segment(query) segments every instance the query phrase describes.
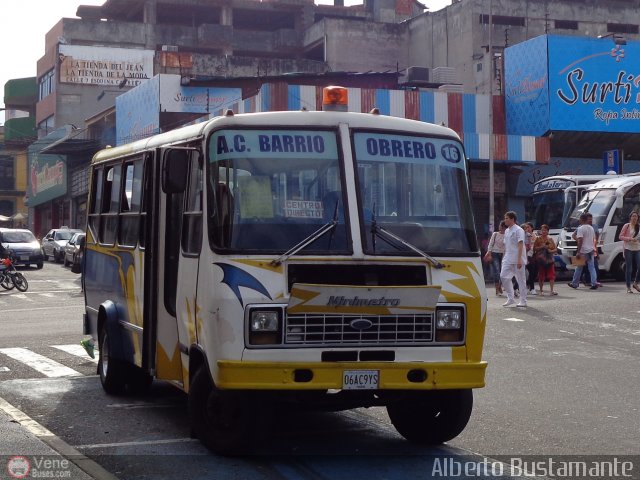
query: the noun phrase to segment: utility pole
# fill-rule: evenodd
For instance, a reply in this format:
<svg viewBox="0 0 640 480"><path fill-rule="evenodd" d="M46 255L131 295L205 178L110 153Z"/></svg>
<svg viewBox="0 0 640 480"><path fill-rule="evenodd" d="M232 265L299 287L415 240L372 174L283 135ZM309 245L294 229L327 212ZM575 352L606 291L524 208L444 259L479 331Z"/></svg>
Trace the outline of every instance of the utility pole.
<svg viewBox="0 0 640 480"><path fill-rule="evenodd" d="M492 7L493 0L489 0L489 38L488 42L489 58L489 99L490 103L489 108L489 234L493 232L495 223L494 214L494 198L495 194L494 183L494 163L493 112L493 93L494 71L493 38Z"/></svg>

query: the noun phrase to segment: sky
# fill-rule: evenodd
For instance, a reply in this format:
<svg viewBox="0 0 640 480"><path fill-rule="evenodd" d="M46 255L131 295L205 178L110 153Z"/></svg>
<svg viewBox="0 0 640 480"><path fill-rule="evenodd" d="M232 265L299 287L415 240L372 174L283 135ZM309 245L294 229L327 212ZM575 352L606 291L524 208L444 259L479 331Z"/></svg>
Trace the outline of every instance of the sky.
<svg viewBox="0 0 640 480"><path fill-rule="evenodd" d="M3 12L0 18L0 29L3 33L6 45L0 53L0 93L0 106L4 108L4 85L10 79L36 76L37 61L45 54L45 34L62 18L76 18L75 14L79 5L103 5L106 0L3 0ZM452 0L419 0L431 11L436 11L450 4ZM346 5L362 3L361 0L345 0ZM4 111L0 111L0 124L4 124ZM316 3L333 3L333 0L317 0ZM8 48L11 44L15 48Z"/></svg>

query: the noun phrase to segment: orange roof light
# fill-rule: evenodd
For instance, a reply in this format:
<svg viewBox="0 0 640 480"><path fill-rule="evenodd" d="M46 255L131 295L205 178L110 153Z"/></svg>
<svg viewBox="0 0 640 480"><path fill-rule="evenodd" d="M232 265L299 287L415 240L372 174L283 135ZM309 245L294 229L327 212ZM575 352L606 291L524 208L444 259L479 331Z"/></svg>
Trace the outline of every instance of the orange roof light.
<svg viewBox="0 0 640 480"><path fill-rule="evenodd" d="M348 95L347 88L338 86L328 86L323 89L323 110L340 111L347 111L348 101Z"/></svg>

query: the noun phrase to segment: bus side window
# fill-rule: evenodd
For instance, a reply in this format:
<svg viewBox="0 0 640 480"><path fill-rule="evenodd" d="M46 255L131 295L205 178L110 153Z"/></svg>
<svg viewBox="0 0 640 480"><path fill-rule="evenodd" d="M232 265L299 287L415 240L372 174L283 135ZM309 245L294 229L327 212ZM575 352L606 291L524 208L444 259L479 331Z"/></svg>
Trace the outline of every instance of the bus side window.
<svg viewBox="0 0 640 480"><path fill-rule="evenodd" d="M88 227L89 227L93 239L97 239L100 225L100 215L103 193L103 182L102 178L105 171L101 168L93 170L92 180Z"/></svg>
<svg viewBox="0 0 640 480"><path fill-rule="evenodd" d="M105 244L113 245L116 239L120 201L121 165L116 165L106 169L106 174L104 177L104 186L103 190L104 194L102 204L99 237L99 242Z"/></svg>
<svg viewBox="0 0 640 480"><path fill-rule="evenodd" d="M185 209L183 213L182 234L182 249L185 254L199 254L202 242L202 190L203 186L202 179L203 176L201 164L197 154L192 154L189 169L189 173Z"/></svg>
<svg viewBox="0 0 640 480"><path fill-rule="evenodd" d="M118 244L125 246L135 247L138 241L139 221L139 217L142 195L143 161L139 159L133 162L127 162L124 167L125 173L123 193L121 199L121 206L120 223L118 235Z"/></svg>

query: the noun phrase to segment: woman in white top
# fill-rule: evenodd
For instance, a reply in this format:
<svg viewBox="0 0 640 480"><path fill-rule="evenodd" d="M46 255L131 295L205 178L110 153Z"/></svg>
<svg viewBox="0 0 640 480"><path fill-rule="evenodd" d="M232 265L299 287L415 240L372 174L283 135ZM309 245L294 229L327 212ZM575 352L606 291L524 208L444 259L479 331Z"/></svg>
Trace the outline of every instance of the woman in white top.
<svg viewBox="0 0 640 480"><path fill-rule="evenodd" d="M492 264L495 287L496 295L497 297L503 293L500 277L502 259L505 251L504 240L504 234L506 227L504 221L501 221L499 225L499 231L494 231L490 239L484 259Z"/></svg>
<svg viewBox="0 0 640 480"><path fill-rule="evenodd" d="M636 273L632 288L640 292L640 287L637 285L640 280L640 248L639 229L640 229L638 212L634 211L629 214L629 223L625 224L621 230L619 238L623 241L624 249L625 266L627 293L633 293L631 289L631 278L635 265Z"/></svg>

